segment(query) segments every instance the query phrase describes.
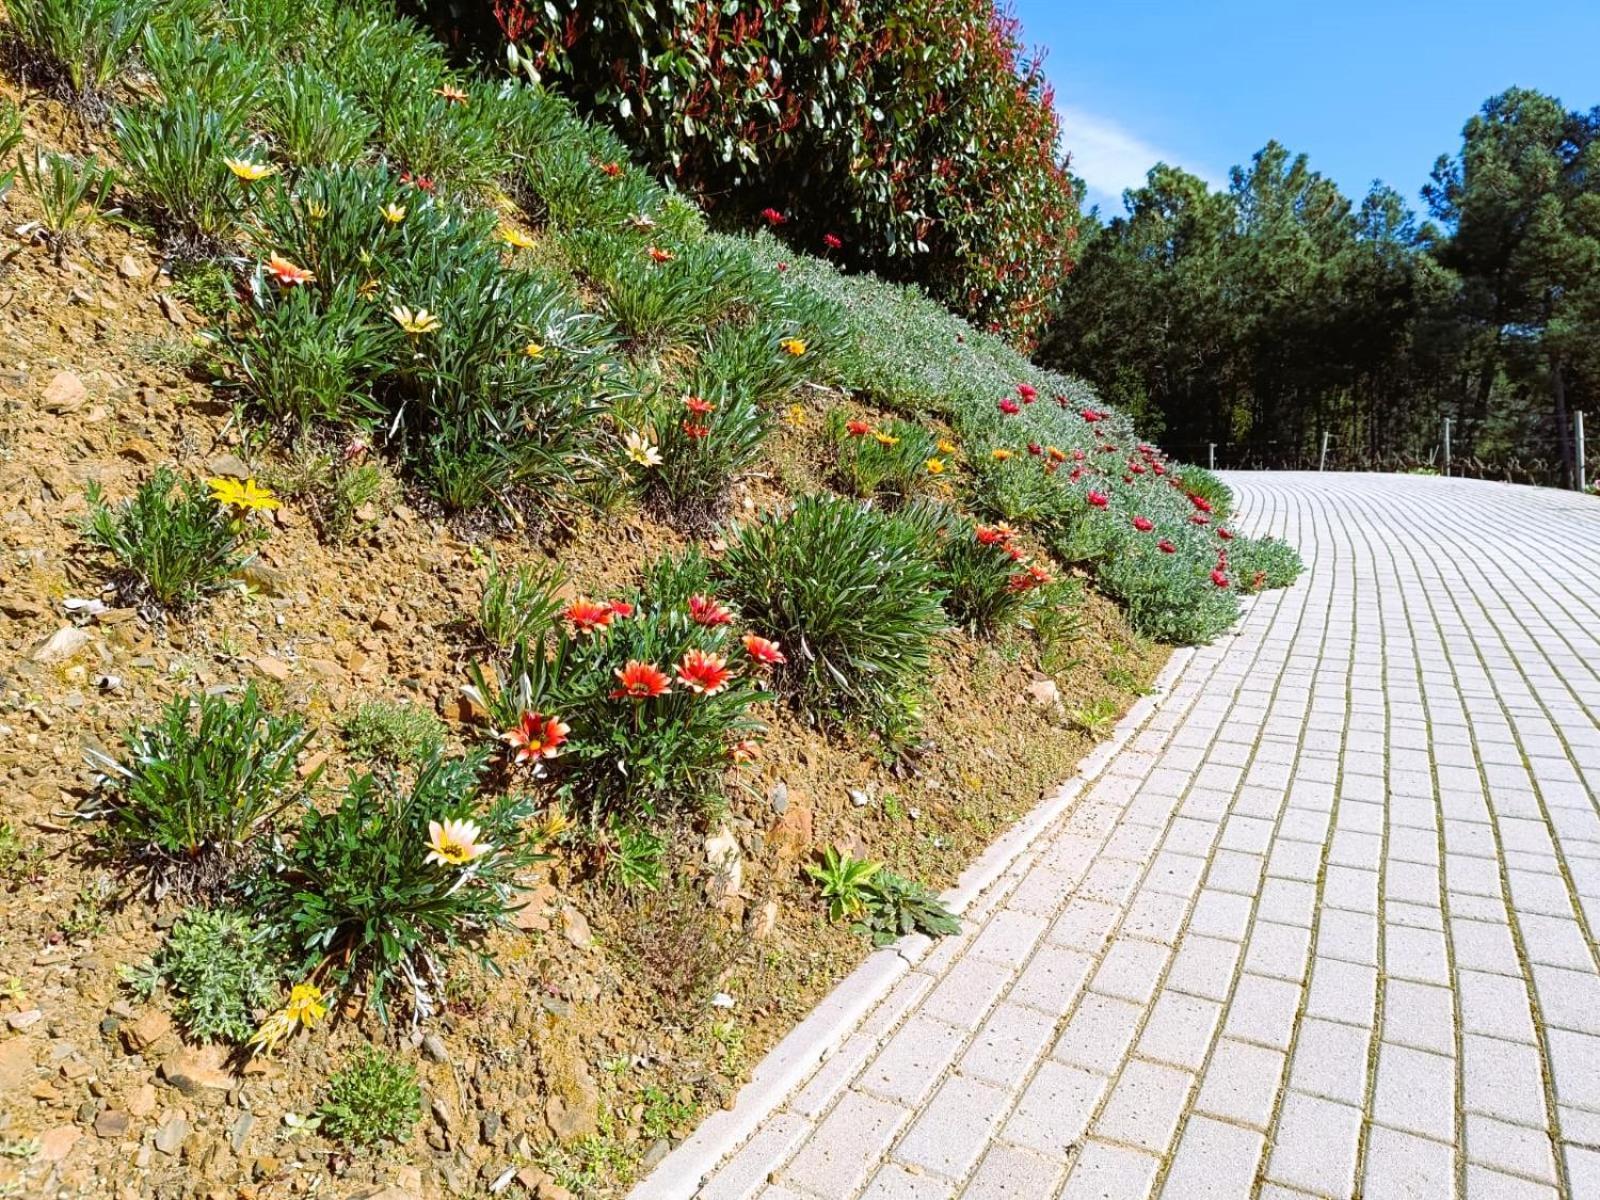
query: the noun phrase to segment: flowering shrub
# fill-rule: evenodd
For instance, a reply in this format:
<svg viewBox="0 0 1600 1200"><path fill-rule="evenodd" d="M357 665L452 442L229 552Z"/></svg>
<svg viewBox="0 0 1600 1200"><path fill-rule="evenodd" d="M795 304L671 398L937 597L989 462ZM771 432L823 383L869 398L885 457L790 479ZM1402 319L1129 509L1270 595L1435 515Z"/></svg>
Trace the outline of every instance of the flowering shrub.
<svg viewBox="0 0 1600 1200"><path fill-rule="evenodd" d="M658 389L649 410L662 463L643 474L644 491L663 517L677 527L690 532L705 532L725 512L728 488L736 475L758 457L767 429L766 417L754 398L704 372L698 372L689 380L689 390L680 393L674 388Z"/></svg>
<svg viewBox="0 0 1600 1200"><path fill-rule="evenodd" d="M858 718L890 731L903 726L929 676L934 639L945 629L936 565L926 556L918 532L902 521L856 503L823 496L807 496L786 511L771 513L730 530L720 571L741 611L788 649L791 659L777 668L776 685L812 716Z"/></svg>
<svg viewBox="0 0 1600 1200"><path fill-rule="evenodd" d="M705 563L694 554L662 559L633 600L573 599L542 627L532 626L511 652L488 665L470 668L475 696L486 708L493 732L508 746L509 764L545 781L597 826L609 818L646 819L680 808L700 806L719 794L726 768L753 756L759 726L749 715L750 706L767 696L766 678L786 657L781 646L737 620L736 613L713 595Z"/></svg>
<svg viewBox="0 0 1600 1200"><path fill-rule="evenodd" d="M448 956L461 948L479 948L480 962L493 966L481 950L482 937L493 927L506 924L515 908L518 872L537 858L521 828L532 809L525 797L512 793L480 807L476 798L488 755L481 752L456 760L432 757L408 787L391 774L353 776L333 811L307 810L293 839L275 846L271 871L259 882L259 910L298 958L303 975L334 993L364 994L386 1020L395 995L404 996L418 1020L436 1009Z"/></svg>
<svg viewBox="0 0 1600 1200"><path fill-rule="evenodd" d="M1019 546L1017 531L1008 524L980 525L944 506L922 502L904 517L918 528L927 552L939 564L939 584L945 593L943 604L954 623L989 636L1021 619L1032 608L1055 599L1054 577L1047 564L1036 561Z"/></svg>
<svg viewBox="0 0 1600 1200"><path fill-rule="evenodd" d="M893 420L880 425L860 420L848 419L842 411L834 410L830 415L830 426L839 447L839 472L844 483L858 496L866 498L882 495L894 499L907 499L929 475L927 464L937 456L937 439L921 425L905 420Z"/></svg>
<svg viewBox="0 0 1600 1200"><path fill-rule="evenodd" d="M83 815L104 819L106 839L116 853L146 866L160 891L172 886L183 893L216 890L227 884L252 848L251 842L289 807L297 803L316 776L300 779L296 759L312 736L298 717L280 717L267 711L253 685L234 702L223 696L177 696L165 706L158 724L134 726L126 734L127 755L125 761L92 751L89 762L103 773L105 783Z"/></svg>
<svg viewBox="0 0 1600 1200"><path fill-rule="evenodd" d="M531 73L558 82L630 140L650 165L717 204L732 220L777 228L797 245L921 284L974 319L1025 336L1038 328L1050 296L1069 270L1078 211L1074 189L1057 156L1058 131L1052 96L1038 60L1023 54L1017 22L996 12L993 0L872 0L842 5L728 6L705 0L672 0L651 6L635 0L564 0L559 4L489 0L505 35L524 48Z"/></svg>

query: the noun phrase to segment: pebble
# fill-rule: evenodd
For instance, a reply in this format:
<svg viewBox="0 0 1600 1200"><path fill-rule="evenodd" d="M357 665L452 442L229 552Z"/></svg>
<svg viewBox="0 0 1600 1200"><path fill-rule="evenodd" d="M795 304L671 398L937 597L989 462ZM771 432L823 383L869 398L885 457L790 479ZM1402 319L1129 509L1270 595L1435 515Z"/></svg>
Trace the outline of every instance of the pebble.
<svg viewBox="0 0 1600 1200"><path fill-rule="evenodd" d="M184 1118L175 1116L171 1118L158 1129L154 1139L155 1148L164 1154L175 1155L181 1150L191 1131L190 1125Z"/></svg>
<svg viewBox="0 0 1600 1200"><path fill-rule="evenodd" d="M27 1029L38 1022L44 1016L39 1008L32 1009L7 1015L7 1023L11 1029L19 1031Z"/></svg>
<svg viewBox="0 0 1600 1200"><path fill-rule="evenodd" d="M870 802L871 797L866 791L857 788L853 788L849 790L849 797L853 805L858 808L867 806Z"/></svg>

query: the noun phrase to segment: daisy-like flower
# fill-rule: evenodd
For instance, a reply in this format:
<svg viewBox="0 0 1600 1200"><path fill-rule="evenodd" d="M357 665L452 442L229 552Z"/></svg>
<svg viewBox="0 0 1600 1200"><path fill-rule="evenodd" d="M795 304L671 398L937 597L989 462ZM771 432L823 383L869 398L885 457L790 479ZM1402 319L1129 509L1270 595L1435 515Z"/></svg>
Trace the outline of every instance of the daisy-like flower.
<svg viewBox="0 0 1600 1200"><path fill-rule="evenodd" d="M497 230L497 236L508 245L517 250L524 250L531 249L535 244L535 239L524 231L516 227L503 225Z"/></svg>
<svg viewBox="0 0 1600 1200"><path fill-rule="evenodd" d="M769 226L774 227L784 224L787 218L779 211L771 207L762 210L760 216Z"/></svg>
<svg viewBox="0 0 1600 1200"><path fill-rule="evenodd" d="M695 648L686 651L676 668L677 679L692 691L710 697L726 687L732 675L724 657Z"/></svg>
<svg viewBox="0 0 1600 1200"><path fill-rule="evenodd" d="M846 423L846 433L853 438L861 438L873 432L872 427L868 422L857 420L851 420Z"/></svg>
<svg viewBox="0 0 1600 1200"><path fill-rule="evenodd" d="M400 178L402 183L411 185L429 193L435 190L435 183L430 177L414 175L409 172L402 172Z"/></svg>
<svg viewBox="0 0 1600 1200"><path fill-rule="evenodd" d="M806 420L806 411L803 405L796 403L790 405L786 413L787 423L796 428L804 427Z"/></svg>
<svg viewBox="0 0 1600 1200"><path fill-rule="evenodd" d="M1083 409L1080 415L1085 422L1094 423L1103 419L1104 414L1092 409Z"/></svg>
<svg viewBox="0 0 1600 1200"><path fill-rule="evenodd" d="M731 624L732 616L715 598L701 594L695 594L690 597L688 603L690 618L697 624L707 627L714 627Z"/></svg>
<svg viewBox="0 0 1600 1200"><path fill-rule="evenodd" d="M729 757L735 765L741 765L755 760L759 752L758 744L750 739L742 739L732 744L728 750Z"/></svg>
<svg viewBox="0 0 1600 1200"><path fill-rule="evenodd" d="M1154 523L1148 518L1141 515L1132 518L1132 524L1135 529L1140 532L1150 532L1154 527Z"/></svg>
<svg viewBox="0 0 1600 1200"><path fill-rule="evenodd" d="M1109 501L1108 496L1104 493L1097 490L1091 490L1087 496L1087 500L1090 505L1102 509L1107 508Z"/></svg>
<svg viewBox="0 0 1600 1200"><path fill-rule="evenodd" d="M442 327L442 320L424 307L413 310L406 306L399 305L390 310L390 316L410 337L417 338L435 332Z"/></svg>
<svg viewBox="0 0 1600 1200"><path fill-rule="evenodd" d="M1201 495L1197 494L1190 494L1188 498L1194 507L1201 512L1208 513L1212 512L1212 506L1208 499Z"/></svg>
<svg viewBox="0 0 1600 1200"><path fill-rule="evenodd" d="M835 234L831 233L825 233L822 239L824 246L830 250L838 250L842 248L843 244L842 239Z"/></svg>
<svg viewBox="0 0 1600 1200"><path fill-rule="evenodd" d="M1229 581L1225 571L1221 567L1211 570L1210 576L1211 580L1216 587L1221 588L1227 588L1229 585Z"/></svg>
<svg viewBox="0 0 1600 1200"><path fill-rule="evenodd" d="M1210 518L1203 513L1197 512L1190 516L1190 523L1199 526L1204 526L1209 524Z"/></svg>
<svg viewBox="0 0 1600 1200"><path fill-rule="evenodd" d="M1008 397L998 402L998 407L1001 412L1007 415L1017 415L1020 411L1020 406L1017 401Z"/></svg>
<svg viewBox="0 0 1600 1200"><path fill-rule="evenodd" d="M301 1027L312 1028L324 1018L328 1010L322 989L308 982L295 984L284 1007L272 1013L249 1040L249 1046L269 1054L278 1043Z"/></svg>
<svg viewBox="0 0 1600 1200"><path fill-rule="evenodd" d="M618 162L613 161L604 163L599 166L599 170L609 178L618 178L624 173L623 168Z"/></svg>
<svg viewBox="0 0 1600 1200"><path fill-rule="evenodd" d="M682 432L692 440L699 440L708 437L710 432L709 426L695 423L689 420L684 420L681 424Z"/></svg>
<svg viewBox="0 0 1600 1200"><path fill-rule="evenodd" d="M266 271L280 287L289 288L315 282L317 277L309 270L301 267L278 255L271 255L266 265Z"/></svg>
<svg viewBox="0 0 1600 1200"><path fill-rule="evenodd" d="M653 217L645 213L637 213L628 218L629 224L636 230L645 231L655 228L657 223Z"/></svg>
<svg viewBox="0 0 1600 1200"><path fill-rule="evenodd" d="M945 463L940 458L929 458L924 465L926 471L931 474L942 474L945 469Z"/></svg>
<svg viewBox="0 0 1600 1200"><path fill-rule="evenodd" d="M714 411L717 405L696 395L686 395L683 399L683 405L690 412L696 415L707 415Z"/></svg>
<svg viewBox="0 0 1600 1200"><path fill-rule="evenodd" d="M614 671L620 685L609 694L612 699L628 698L637 701L651 698L670 693L670 681L666 673L655 666L638 660L629 660L624 667Z"/></svg>
<svg viewBox="0 0 1600 1200"><path fill-rule="evenodd" d="M537 762L541 759L558 757L570 731L569 726L555 717L536 712L524 712L516 727L502 734L501 740L511 747L513 762L518 765Z"/></svg>
<svg viewBox="0 0 1600 1200"><path fill-rule="evenodd" d="M936 448L940 454L947 456L951 456L956 454L958 449L956 445L947 439L941 439L937 444Z"/></svg>
<svg viewBox="0 0 1600 1200"><path fill-rule="evenodd" d="M978 526L975 531L975 538L981 545L1003 545L1009 543L1015 535L1016 531L1006 523L1000 523L993 526Z"/></svg>
<svg viewBox="0 0 1600 1200"><path fill-rule="evenodd" d="M900 438L881 431L873 431L872 436L878 444L887 448L899 444Z"/></svg>
<svg viewBox="0 0 1600 1200"><path fill-rule="evenodd" d="M257 163L245 158L233 157L225 157L224 162L234 176L245 182L254 182L274 175L279 171L275 165L268 163Z"/></svg>
<svg viewBox="0 0 1600 1200"><path fill-rule="evenodd" d="M358 295L365 300L372 300L377 298L381 288L381 282L376 278L367 278L358 288Z"/></svg>
<svg viewBox="0 0 1600 1200"><path fill-rule="evenodd" d="M753 661L768 666L786 663L787 659L777 642L759 636L753 633L748 633L742 637L742 643L747 653Z"/></svg>
<svg viewBox="0 0 1600 1200"><path fill-rule="evenodd" d="M1217 536L1224 541L1229 541L1233 539L1232 533L1225 528L1218 527L1217 532Z"/></svg>
<svg viewBox="0 0 1600 1200"><path fill-rule="evenodd" d="M242 512L277 509L282 506L272 490L256 483L253 479L240 480L223 477L205 479L211 496L219 505Z"/></svg>
<svg viewBox="0 0 1600 1200"><path fill-rule="evenodd" d="M1169 539L1163 539L1158 542L1158 549L1164 553L1171 554L1176 552L1176 547Z"/></svg>
<svg viewBox="0 0 1600 1200"><path fill-rule="evenodd" d="M1033 403L1037 397L1037 392L1034 387L1026 383L1017 384L1017 393L1024 403Z"/></svg>
<svg viewBox="0 0 1600 1200"><path fill-rule="evenodd" d="M795 357L803 356L807 352L808 346L804 340L796 337L782 339L779 344L781 349L788 354Z"/></svg>
<svg viewBox="0 0 1600 1200"><path fill-rule="evenodd" d="M1014 452L1005 448L996 448L991 451L991 458L996 461L1005 461L1014 457Z"/></svg>
<svg viewBox="0 0 1600 1200"><path fill-rule="evenodd" d="M527 357L531 359L540 359L545 353L545 347L537 341L530 340L524 347L522 352Z"/></svg>
<svg viewBox="0 0 1600 1200"><path fill-rule="evenodd" d="M610 605L581 598L572 602L563 612L563 619L572 627L574 634L585 635L595 633L608 627L617 614Z"/></svg>
<svg viewBox="0 0 1600 1200"><path fill-rule="evenodd" d="M476 822L465 820L448 819L443 822L429 821L429 851L425 858L425 863L453 866L464 866L491 850L492 846L480 840L482 832Z"/></svg>
<svg viewBox="0 0 1600 1200"><path fill-rule="evenodd" d="M468 94L461 89L449 84L445 84L438 88L433 89L433 94L442 98L449 104L453 104L465 106L468 102Z"/></svg>
<svg viewBox="0 0 1600 1200"><path fill-rule="evenodd" d="M407 208L397 203L391 202L381 206L380 211L386 223L393 225L397 225L405 220L407 213Z"/></svg>
<svg viewBox="0 0 1600 1200"><path fill-rule="evenodd" d="M625 619L631 617L634 612L634 606L628 602L613 599L606 603L615 617Z"/></svg>
<svg viewBox="0 0 1600 1200"><path fill-rule="evenodd" d="M664 264L672 261L677 257L674 253L666 249L652 245L648 247L646 252L652 261L658 264Z"/></svg>
<svg viewBox="0 0 1600 1200"><path fill-rule="evenodd" d="M663 460L657 447L636 431L629 431L624 438L624 446L627 457L637 465L647 468L660 466Z"/></svg>

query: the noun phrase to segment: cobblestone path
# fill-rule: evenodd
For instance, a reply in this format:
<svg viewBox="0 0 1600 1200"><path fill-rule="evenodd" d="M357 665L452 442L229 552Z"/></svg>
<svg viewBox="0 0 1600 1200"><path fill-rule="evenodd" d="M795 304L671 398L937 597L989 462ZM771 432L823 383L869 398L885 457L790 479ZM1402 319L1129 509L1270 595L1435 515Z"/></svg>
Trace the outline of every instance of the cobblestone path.
<svg viewBox="0 0 1600 1200"><path fill-rule="evenodd" d="M965 934L929 948L916 941L845 982L835 1012L859 992L861 1009L797 1075L793 1037L739 1103L667 1160L635 1195L723 1200L1088 1200L1292 1198L1539 1200L1600 1198L1600 501L1568 494L1470 481L1359 475L1234 475L1242 528L1292 540L1309 568L1295 588L1259 597L1236 633L1181 659L1159 700L1135 714L1103 769L1026 842L968 908Z"/></svg>

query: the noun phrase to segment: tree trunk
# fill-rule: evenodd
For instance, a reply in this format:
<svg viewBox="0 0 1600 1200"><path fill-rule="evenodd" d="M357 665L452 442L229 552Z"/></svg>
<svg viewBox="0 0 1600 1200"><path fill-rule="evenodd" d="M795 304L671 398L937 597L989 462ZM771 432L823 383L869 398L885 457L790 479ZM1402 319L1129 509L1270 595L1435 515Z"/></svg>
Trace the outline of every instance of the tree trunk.
<svg viewBox="0 0 1600 1200"><path fill-rule="evenodd" d="M1550 363L1551 387L1555 421L1557 426L1561 468L1561 487L1575 488L1577 476L1565 394L1563 366L1559 354L1552 352Z"/></svg>

